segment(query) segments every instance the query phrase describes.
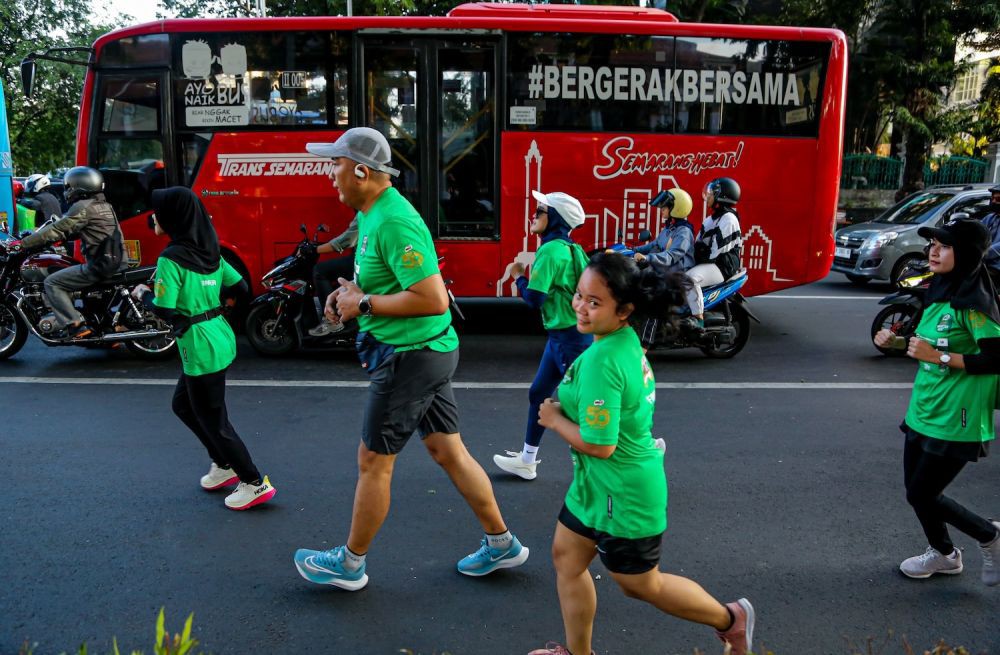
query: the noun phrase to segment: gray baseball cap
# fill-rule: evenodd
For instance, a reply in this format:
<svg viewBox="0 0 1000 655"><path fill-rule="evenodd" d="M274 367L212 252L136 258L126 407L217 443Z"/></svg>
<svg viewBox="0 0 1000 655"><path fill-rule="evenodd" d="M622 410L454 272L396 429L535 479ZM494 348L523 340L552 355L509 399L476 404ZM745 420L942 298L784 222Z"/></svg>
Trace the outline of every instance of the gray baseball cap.
<svg viewBox="0 0 1000 655"><path fill-rule="evenodd" d="M400 171L391 167L391 152L389 144L384 135L377 130L367 127L356 127L346 131L333 143L306 143L306 151L319 157L334 158L344 157L365 165L374 170L386 173L394 177L398 177Z"/></svg>

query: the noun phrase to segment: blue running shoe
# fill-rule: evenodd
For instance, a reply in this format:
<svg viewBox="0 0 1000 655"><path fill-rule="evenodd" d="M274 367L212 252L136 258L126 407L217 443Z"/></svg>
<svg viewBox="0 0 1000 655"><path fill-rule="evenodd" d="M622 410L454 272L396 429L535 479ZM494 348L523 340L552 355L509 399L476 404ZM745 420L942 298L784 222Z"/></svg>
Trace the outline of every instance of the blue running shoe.
<svg viewBox="0 0 1000 655"><path fill-rule="evenodd" d="M345 569L343 563L346 555L345 550L347 546L340 546L327 551L320 551L305 549L297 549L294 558L295 566L302 577L313 583L331 585L351 591L356 591L365 587L368 581L365 562L357 571L351 572Z"/></svg>
<svg viewBox="0 0 1000 655"><path fill-rule="evenodd" d="M511 568L521 565L528 559L529 549L521 545L517 538L513 537L511 545L507 550L494 549L488 545L485 535L481 541L481 547L475 552L458 561L457 568L460 573L471 576L483 576L502 568Z"/></svg>

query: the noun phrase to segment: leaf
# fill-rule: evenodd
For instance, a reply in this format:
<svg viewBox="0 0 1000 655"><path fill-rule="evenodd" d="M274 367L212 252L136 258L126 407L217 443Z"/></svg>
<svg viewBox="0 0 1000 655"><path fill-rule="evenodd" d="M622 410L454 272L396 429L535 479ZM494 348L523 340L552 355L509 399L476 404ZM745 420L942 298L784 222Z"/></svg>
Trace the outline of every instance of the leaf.
<svg viewBox="0 0 1000 655"><path fill-rule="evenodd" d="M159 650L163 646L165 635L165 621L164 608L161 606L156 623L155 646Z"/></svg>

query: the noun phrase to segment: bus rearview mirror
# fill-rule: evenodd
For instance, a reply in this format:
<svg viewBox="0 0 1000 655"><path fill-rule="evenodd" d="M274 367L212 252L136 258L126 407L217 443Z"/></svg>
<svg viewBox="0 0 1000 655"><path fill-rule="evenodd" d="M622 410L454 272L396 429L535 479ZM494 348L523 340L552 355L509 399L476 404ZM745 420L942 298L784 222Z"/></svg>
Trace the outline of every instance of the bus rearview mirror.
<svg viewBox="0 0 1000 655"><path fill-rule="evenodd" d="M30 98L32 94L34 77L35 75L35 63L34 59L25 58L21 63L21 78L25 97Z"/></svg>

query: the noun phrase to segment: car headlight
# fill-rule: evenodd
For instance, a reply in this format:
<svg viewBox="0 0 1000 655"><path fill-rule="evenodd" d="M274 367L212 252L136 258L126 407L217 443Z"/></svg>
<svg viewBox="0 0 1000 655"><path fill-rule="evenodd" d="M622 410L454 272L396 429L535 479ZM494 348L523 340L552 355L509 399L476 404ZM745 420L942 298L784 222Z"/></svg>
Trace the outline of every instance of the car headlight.
<svg viewBox="0 0 1000 655"><path fill-rule="evenodd" d="M862 246L862 250L874 250L889 245L899 236L898 232L891 231L874 235L868 238Z"/></svg>

